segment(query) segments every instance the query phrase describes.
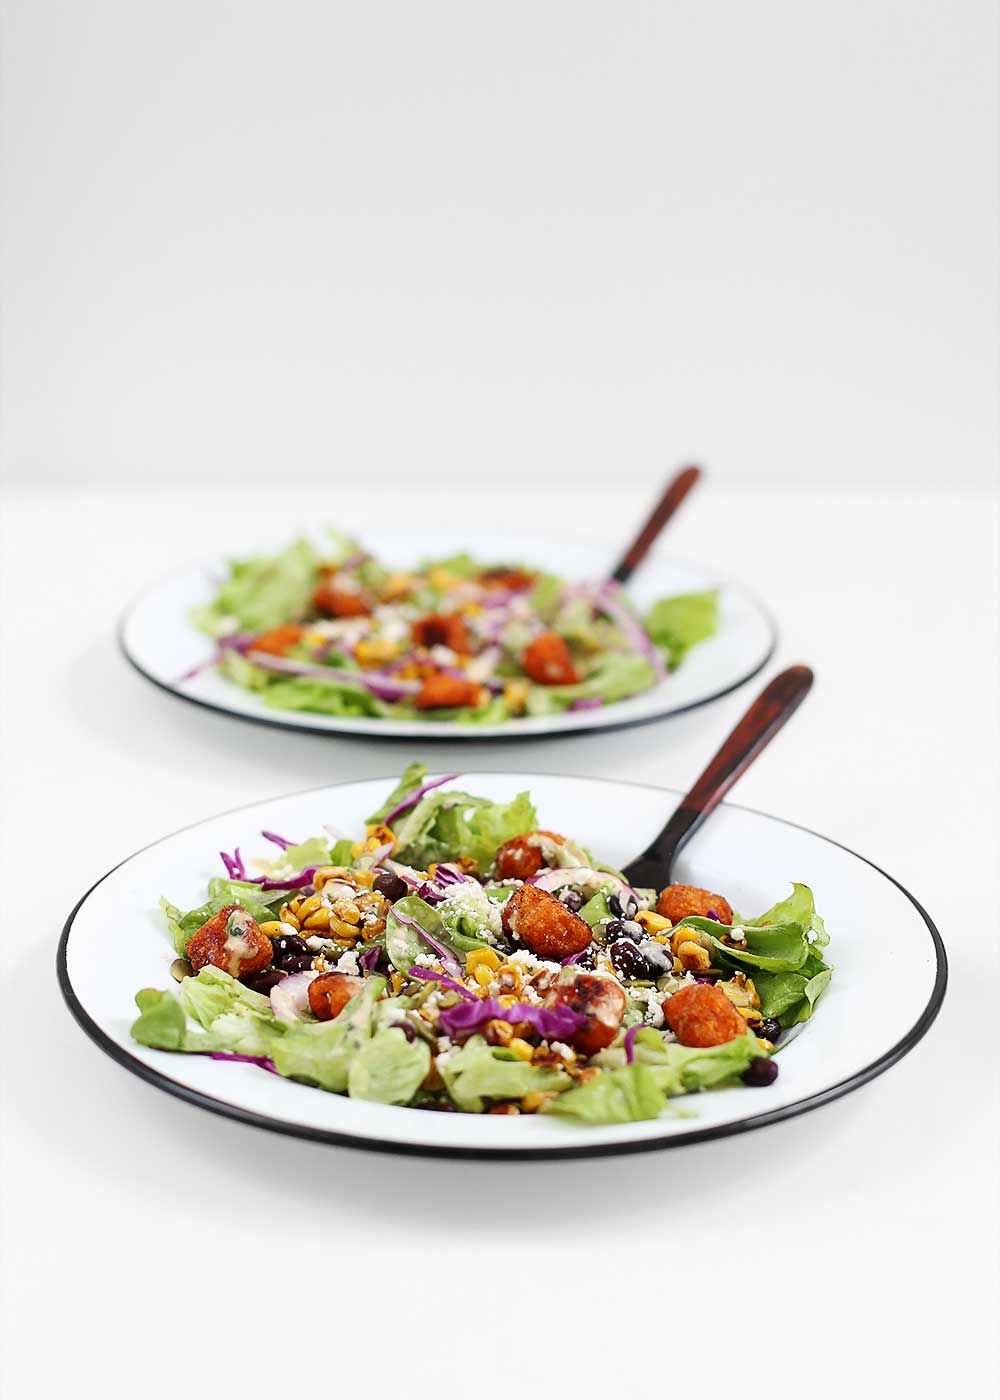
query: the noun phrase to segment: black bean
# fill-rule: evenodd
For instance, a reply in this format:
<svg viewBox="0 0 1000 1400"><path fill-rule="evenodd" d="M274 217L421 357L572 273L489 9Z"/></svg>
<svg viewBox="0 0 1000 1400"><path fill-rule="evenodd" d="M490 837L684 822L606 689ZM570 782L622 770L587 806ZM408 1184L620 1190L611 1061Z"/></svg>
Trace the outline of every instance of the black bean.
<svg viewBox="0 0 1000 1400"><path fill-rule="evenodd" d="M621 938L611 945L610 951L612 963L617 973L624 978L648 981L654 981L668 971L672 965L672 960L663 945L648 941L640 945L628 938Z"/></svg>
<svg viewBox="0 0 1000 1400"><path fill-rule="evenodd" d="M277 968L271 968L266 970L257 972L240 979L249 989L267 996L272 988L283 980L286 974Z"/></svg>
<svg viewBox="0 0 1000 1400"><path fill-rule="evenodd" d="M603 930L606 937L609 940L615 939L621 936L622 930L622 919L611 919L603 925Z"/></svg>
<svg viewBox="0 0 1000 1400"><path fill-rule="evenodd" d="M622 921L621 934L636 941L641 941L645 936L644 931L641 925L633 920L629 919Z"/></svg>
<svg viewBox="0 0 1000 1400"><path fill-rule="evenodd" d="M308 951L304 954L288 958L283 962L282 966L288 973L295 973L312 970L313 965L314 955Z"/></svg>
<svg viewBox="0 0 1000 1400"><path fill-rule="evenodd" d="M652 940L648 940L639 944L639 951L643 956L651 970L651 980L655 980L672 970L673 960L669 950L663 945Z"/></svg>
<svg viewBox="0 0 1000 1400"><path fill-rule="evenodd" d="M753 1059L742 1075L744 1084L754 1087L764 1087L773 1083L778 1076L778 1065L776 1061L765 1056L761 1056Z"/></svg>
<svg viewBox="0 0 1000 1400"><path fill-rule="evenodd" d="M621 917L624 912L620 901L617 895L613 894L608 896L608 906L611 913L617 917Z"/></svg>
<svg viewBox="0 0 1000 1400"><path fill-rule="evenodd" d="M308 948L304 940L297 935L293 934L286 935L282 934L272 940L273 959L274 965L280 968L286 968L291 959L303 956L309 952Z"/></svg>
<svg viewBox="0 0 1000 1400"><path fill-rule="evenodd" d="M560 898L564 905L573 912L578 912L582 908L585 901L583 895L578 891L568 888L561 893Z"/></svg>
<svg viewBox="0 0 1000 1400"><path fill-rule="evenodd" d="M391 904L401 899L409 893L409 888L404 880L394 872L384 871L375 876L372 888L383 895Z"/></svg>
<svg viewBox="0 0 1000 1400"><path fill-rule="evenodd" d="M769 1018L761 1021L760 1024L753 1027L755 1034L773 1043L777 1041L781 1033L782 1028L778 1020Z"/></svg>
<svg viewBox="0 0 1000 1400"><path fill-rule="evenodd" d="M625 914L630 919L634 919L638 911L638 903L636 899L630 896L625 907Z"/></svg>
<svg viewBox="0 0 1000 1400"><path fill-rule="evenodd" d="M648 979L648 966L646 960L635 943L627 939L620 939L612 944L610 951L612 963L619 976L629 979Z"/></svg>

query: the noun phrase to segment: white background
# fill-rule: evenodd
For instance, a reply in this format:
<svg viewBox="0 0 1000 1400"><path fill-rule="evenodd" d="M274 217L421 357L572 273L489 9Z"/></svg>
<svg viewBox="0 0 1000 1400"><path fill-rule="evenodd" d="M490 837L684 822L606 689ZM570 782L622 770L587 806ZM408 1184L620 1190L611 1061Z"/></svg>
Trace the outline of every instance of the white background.
<svg viewBox="0 0 1000 1400"><path fill-rule="evenodd" d="M998 568L995 473L995 9L984 3L553 5L9 4L5 8L2 608L5 940L3 1117L5 1394L13 1400L94 1384L108 1400L338 1389L413 1396L706 1393L989 1395L994 1387L996 1291L996 644ZM669 462L701 457L712 474L670 531L669 549L739 578L773 606L783 630L778 662L810 661L816 690L736 794L867 853L924 901L950 945L952 985L940 1019L918 1050L865 1090L807 1117L730 1141L621 1161L526 1166L424 1163L324 1149L251 1132L159 1095L103 1058L66 1015L53 977L57 933L78 895L130 850L210 812L329 779L392 774L412 755L402 746L270 732L187 707L145 685L116 654L112 629L121 606L150 577L306 516L374 531L383 515L433 524L434 512L524 513L592 541L596 570L616 554ZM426 759L439 768L531 768L688 783L754 689L664 725L522 746L435 746Z"/></svg>
<svg viewBox="0 0 1000 1400"><path fill-rule="evenodd" d="M16 477L260 481L304 475L331 487L345 478L452 483L458 474L646 482L668 459L703 457L720 477L793 483L984 483L991 478L996 295L997 7L989 0L846 0L468 3L304 0L5 0L6 171L3 437L8 471Z"/></svg>

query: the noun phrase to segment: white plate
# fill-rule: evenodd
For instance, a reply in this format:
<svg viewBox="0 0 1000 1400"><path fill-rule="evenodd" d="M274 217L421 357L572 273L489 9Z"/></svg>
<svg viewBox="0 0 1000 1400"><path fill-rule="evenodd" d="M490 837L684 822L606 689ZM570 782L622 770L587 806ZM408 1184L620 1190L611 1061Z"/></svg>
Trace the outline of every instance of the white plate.
<svg viewBox="0 0 1000 1400"><path fill-rule="evenodd" d="M123 616L119 637L126 657L147 679L188 701L251 720L305 731L364 734L387 737L469 739L528 736L616 727L649 721L696 707L727 694L762 670L777 643L774 624L759 603L737 586L720 584L699 567L653 556L639 569L629 591L641 608L664 596L720 586L720 625L717 635L692 650L677 671L650 691L598 709L518 719L495 725L471 725L455 721L346 718L270 709L256 695L229 682L212 667L189 674L212 657L212 644L189 623L190 609L211 600L227 570L223 559L172 575L139 598ZM465 548L482 559L501 557L539 564L573 580L599 576L604 562L592 550L546 538L511 535L506 528L500 534L438 528L415 555L413 537L380 530L377 546L379 556L398 567L415 566L429 552L441 557Z"/></svg>
<svg viewBox="0 0 1000 1400"><path fill-rule="evenodd" d="M679 860L675 878L717 889L739 909L759 911L786 894L792 879L809 884L832 937L828 955L836 972L813 1017L778 1055L780 1077L768 1088L736 1087L681 1100L694 1116L592 1128L542 1116L505 1117L439 1113L355 1101L276 1077L252 1065L147 1049L128 1037L138 988L172 986L169 968L174 955L156 901L162 893L184 908L200 904L208 877L222 872L217 852L241 846L245 859L266 852L262 828L303 839L330 824L347 833L356 833L395 780L387 778L326 787L269 801L206 820L147 847L111 871L84 896L66 923L59 951L60 984L71 1010L90 1037L115 1060L163 1090L240 1121L303 1137L379 1150L439 1155L567 1157L653 1149L738 1132L799 1113L856 1088L903 1056L930 1027L945 993L946 959L940 936L919 904L887 874L846 848L801 828L744 808L722 805ZM526 787L533 795L541 824L571 834L608 861L619 865L644 848L676 803L676 793L637 784L551 775L475 773L463 785L484 796L505 800Z"/></svg>

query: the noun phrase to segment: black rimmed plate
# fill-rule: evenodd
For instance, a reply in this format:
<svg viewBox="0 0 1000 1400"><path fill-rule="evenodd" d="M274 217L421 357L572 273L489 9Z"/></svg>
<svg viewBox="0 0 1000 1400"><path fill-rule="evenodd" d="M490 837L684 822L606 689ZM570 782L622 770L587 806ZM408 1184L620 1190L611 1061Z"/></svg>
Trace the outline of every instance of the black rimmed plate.
<svg viewBox="0 0 1000 1400"><path fill-rule="evenodd" d="M59 949L59 980L69 1007L88 1035L113 1059L159 1088L238 1121L310 1139L368 1149L430 1155L519 1158L590 1156L662 1148L740 1132L802 1113L858 1087L893 1064L919 1041L937 1014L946 986L946 956L938 931L916 900L880 868L836 843L777 818L728 804L721 806L682 858L675 878L719 890L740 910L761 910L786 894L792 879L811 885L832 937L828 955L836 972L812 1019L779 1055L780 1077L768 1088L730 1088L678 1101L691 1116L593 1128L539 1115L507 1117L437 1113L354 1101L279 1078L249 1064L151 1050L130 1041L135 992L143 986L169 987L173 951L156 901L162 893L184 908L202 902L206 881L220 870L217 852L240 846L245 857L269 851L260 830L277 830L297 840L321 832L326 823L355 834L394 781L388 778L335 785L268 801L211 818L165 838L123 861L83 897L66 922ZM504 799L529 788L543 825L570 834L612 864L619 864L645 845L676 801L676 792L632 783L528 773L476 773L464 785L489 798Z"/></svg>
<svg viewBox="0 0 1000 1400"><path fill-rule="evenodd" d="M308 732L416 739L521 738L620 727L647 722L695 708L727 694L759 673L774 652L777 628L761 604L737 584L720 584L703 567L651 556L637 574L628 591L641 610L661 597L719 587L720 625L716 635L691 650L678 669L649 691L600 708L513 719L493 726L455 720L347 718L268 708L259 695L230 682L211 665L212 643L191 625L190 610L211 600L227 569L223 559L180 571L149 589L125 612L118 635L125 656L144 677L181 699L240 718ZM433 545L426 540L415 553L414 536L379 531L378 554L396 566L414 565L430 550L441 556L464 549L488 561L498 554L540 565L573 580L599 576L601 560L585 547L539 537L434 528Z"/></svg>

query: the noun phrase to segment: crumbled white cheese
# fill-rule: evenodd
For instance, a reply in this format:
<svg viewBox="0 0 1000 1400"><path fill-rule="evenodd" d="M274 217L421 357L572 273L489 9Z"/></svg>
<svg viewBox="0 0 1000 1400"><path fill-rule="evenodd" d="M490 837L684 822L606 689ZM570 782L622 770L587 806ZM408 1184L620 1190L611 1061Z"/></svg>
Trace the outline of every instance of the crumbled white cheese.
<svg viewBox="0 0 1000 1400"><path fill-rule="evenodd" d="M360 971L357 952L352 949L343 953L335 965L335 969L338 973L342 973L353 976L360 976Z"/></svg>
<svg viewBox="0 0 1000 1400"><path fill-rule="evenodd" d="M574 1057L574 1053L570 1047L564 1043L559 1041L550 1041L549 1046L550 1050L566 1060L572 1060Z"/></svg>
<svg viewBox="0 0 1000 1400"><path fill-rule="evenodd" d="M440 960L436 955L428 954L417 954L414 958L414 965L427 969L433 968L438 964Z"/></svg>
<svg viewBox="0 0 1000 1400"><path fill-rule="evenodd" d="M735 944L746 945L746 938L744 928L740 925L733 925L728 931L731 941Z"/></svg>
<svg viewBox="0 0 1000 1400"><path fill-rule="evenodd" d="M458 654L446 645L440 644L434 644L429 649L430 658L439 666L454 667L458 660Z"/></svg>

